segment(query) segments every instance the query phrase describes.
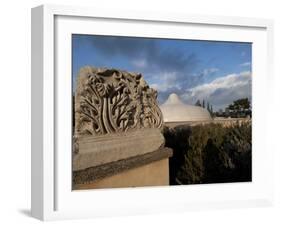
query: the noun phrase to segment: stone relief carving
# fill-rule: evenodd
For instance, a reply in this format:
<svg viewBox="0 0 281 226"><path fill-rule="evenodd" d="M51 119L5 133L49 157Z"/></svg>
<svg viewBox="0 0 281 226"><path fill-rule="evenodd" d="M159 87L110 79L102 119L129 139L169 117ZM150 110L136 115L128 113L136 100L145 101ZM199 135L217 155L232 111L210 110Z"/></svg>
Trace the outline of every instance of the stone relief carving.
<svg viewBox="0 0 281 226"><path fill-rule="evenodd" d="M77 87L75 97L75 136L88 135L102 135L120 132L124 132L136 130L142 128L161 128L163 124L163 117L157 102L157 91L149 87L141 74L133 73L112 69L88 67L85 67L80 70L77 80Z"/></svg>

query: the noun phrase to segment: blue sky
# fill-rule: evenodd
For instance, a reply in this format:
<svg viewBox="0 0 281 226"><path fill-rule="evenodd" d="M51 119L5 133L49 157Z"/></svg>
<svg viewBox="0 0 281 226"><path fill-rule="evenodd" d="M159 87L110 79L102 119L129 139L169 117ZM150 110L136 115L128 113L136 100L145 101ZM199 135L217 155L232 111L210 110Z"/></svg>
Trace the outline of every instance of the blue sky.
<svg viewBox="0 0 281 226"><path fill-rule="evenodd" d="M198 99L208 101L212 104L215 110L225 107L236 99L247 97L251 100L251 87L252 75L251 71L252 53L252 47L251 43L226 42L221 42L198 40L183 40L161 39L109 36L81 35L74 34L72 37L72 71L74 90L76 83L76 78L80 68L87 65L91 66L100 67L115 68L132 72L137 72L142 73L149 85L158 90L158 100L161 105L166 100L170 93L177 93L184 102L188 104L194 104Z"/></svg>

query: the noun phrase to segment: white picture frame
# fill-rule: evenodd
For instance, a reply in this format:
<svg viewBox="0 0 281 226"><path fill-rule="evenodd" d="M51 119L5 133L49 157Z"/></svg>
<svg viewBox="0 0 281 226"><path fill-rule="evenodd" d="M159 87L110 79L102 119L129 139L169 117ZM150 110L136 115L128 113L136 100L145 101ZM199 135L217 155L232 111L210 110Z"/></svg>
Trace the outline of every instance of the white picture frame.
<svg viewBox="0 0 281 226"><path fill-rule="evenodd" d="M111 9L102 10L90 8L50 5L44 5L32 9L32 187L31 213L33 217L43 220L49 220L137 214L180 211L213 208L227 208L271 205L273 201L273 179L269 176L272 172L273 152L268 145L266 120L267 118L266 97L270 96L272 88L273 48L273 24L272 20L232 17L190 15L146 12L118 11ZM90 33L152 37L173 37L189 39L200 39L234 41L249 41L253 43L253 72L256 76L253 81L253 181L249 183L244 183L201 185L193 185L166 187L114 189L106 189L87 191L72 191L70 178L71 172L71 138L69 111L65 116L63 109L70 109L71 65L71 49L69 45L70 33ZM63 73L70 76L58 76Z"/></svg>

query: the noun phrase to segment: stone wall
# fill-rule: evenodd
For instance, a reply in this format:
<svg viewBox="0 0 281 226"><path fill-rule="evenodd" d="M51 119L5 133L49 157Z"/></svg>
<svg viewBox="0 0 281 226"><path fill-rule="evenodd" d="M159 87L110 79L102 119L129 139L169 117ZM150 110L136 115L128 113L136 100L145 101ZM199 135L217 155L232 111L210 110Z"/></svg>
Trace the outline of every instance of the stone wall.
<svg viewBox="0 0 281 226"><path fill-rule="evenodd" d="M200 121L193 121L187 122L189 121L183 122L165 122L164 124L169 127L173 128L180 125L187 125L192 126L201 125L205 125L213 123L216 124L220 124L225 127L227 127L232 126L236 124L241 125L241 124L251 122L251 118L214 118L214 120Z"/></svg>

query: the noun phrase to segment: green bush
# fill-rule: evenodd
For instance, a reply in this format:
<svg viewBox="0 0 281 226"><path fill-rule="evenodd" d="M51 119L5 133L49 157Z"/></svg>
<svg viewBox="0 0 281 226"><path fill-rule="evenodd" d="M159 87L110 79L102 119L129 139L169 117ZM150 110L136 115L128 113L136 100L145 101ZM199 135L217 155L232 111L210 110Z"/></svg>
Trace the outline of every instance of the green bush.
<svg viewBox="0 0 281 226"><path fill-rule="evenodd" d="M173 128L165 127L163 132L166 140L166 146L173 149L173 156L170 160L170 184L186 184L209 183L238 182L247 181L251 181L252 174L251 157L251 148L252 144L251 139L251 123L235 124L229 127L225 127L220 124L212 124L192 126L188 126L184 125Z"/></svg>

